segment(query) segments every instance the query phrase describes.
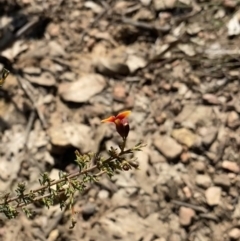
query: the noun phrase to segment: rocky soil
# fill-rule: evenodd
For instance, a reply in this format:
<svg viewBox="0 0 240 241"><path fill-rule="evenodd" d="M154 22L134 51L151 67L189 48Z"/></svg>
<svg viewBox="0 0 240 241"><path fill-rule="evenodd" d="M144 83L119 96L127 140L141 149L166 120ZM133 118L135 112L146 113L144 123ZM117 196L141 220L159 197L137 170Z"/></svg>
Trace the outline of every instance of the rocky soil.
<svg viewBox="0 0 240 241"><path fill-rule="evenodd" d="M31 221L22 214L16 219L8 221L2 214L0 225L0 240L9 241L22 240L51 241L112 241L116 240L133 241L221 241L240 240L240 200L239 196L240 180L240 134L240 57L239 40L240 28L240 3L236 0L134 0L130 1L116 0L95 1L73 0L0 0L0 64L11 72L0 91L0 193L14 191L18 182L25 181L30 189L38 187L38 178L42 172L47 171L53 179L57 179L59 170L70 172L75 169L74 151L77 147L84 153L91 151L105 153L108 147L118 145L119 139L112 126L100 124L100 120L123 110L131 110L130 124L131 128L127 144L130 148L142 139L148 146L136 154L140 164L140 170L120 173L111 179L104 177L76 199L75 210L79 212L75 229L69 230L70 214L69 210L61 211L57 205L48 209L32 205L37 214Z"/></svg>

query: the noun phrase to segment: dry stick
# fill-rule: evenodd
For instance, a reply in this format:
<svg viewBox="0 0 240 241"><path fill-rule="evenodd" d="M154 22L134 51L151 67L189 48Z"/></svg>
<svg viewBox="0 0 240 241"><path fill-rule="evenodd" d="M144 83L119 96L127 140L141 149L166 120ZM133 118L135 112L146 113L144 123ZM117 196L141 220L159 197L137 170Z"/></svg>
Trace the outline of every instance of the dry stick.
<svg viewBox="0 0 240 241"><path fill-rule="evenodd" d="M147 30L154 30L158 31L162 33L165 33L170 31L170 26L167 25L162 27L163 26L156 26L152 24L150 24L146 22L133 20L133 19L125 17L122 17L117 19L119 20L123 23L131 25L135 27L140 28Z"/></svg>
<svg viewBox="0 0 240 241"><path fill-rule="evenodd" d="M0 51L4 50L5 49L13 44L14 40L15 41L29 31L34 28L34 26L38 23L39 19L40 18L33 18L33 19L16 32L16 34L11 33L13 32L7 31L6 32L0 42Z"/></svg>
<svg viewBox="0 0 240 241"><path fill-rule="evenodd" d="M26 129L26 134L24 144L26 148L27 146L27 145L31 129L32 129L33 124L36 117L36 111L34 110L33 109L30 115Z"/></svg>
<svg viewBox="0 0 240 241"><path fill-rule="evenodd" d="M43 129L46 129L47 128L47 124L45 119L41 111L40 110L39 106L37 105L35 100L31 93L28 89L28 87L24 81L27 81L19 77L17 77L18 82L21 87L32 103L33 106L35 111L36 111L41 122Z"/></svg>
<svg viewBox="0 0 240 241"><path fill-rule="evenodd" d="M198 206L193 204L191 204L184 202L176 200L172 200L171 202L177 205L182 206L188 207L200 212L206 213L208 210L203 207Z"/></svg>
<svg viewBox="0 0 240 241"><path fill-rule="evenodd" d="M211 220L216 221L216 222L219 221L219 220L216 215L209 213L201 213L200 212L199 217Z"/></svg>
<svg viewBox="0 0 240 241"><path fill-rule="evenodd" d="M201 8L197 6L199 5L195 4L194 3L193 10L191 12L179 17L176 17L174 21L175 21L176 24L178 24L189 19L190 18L194 17L196 15L201 12Z"/></svg>

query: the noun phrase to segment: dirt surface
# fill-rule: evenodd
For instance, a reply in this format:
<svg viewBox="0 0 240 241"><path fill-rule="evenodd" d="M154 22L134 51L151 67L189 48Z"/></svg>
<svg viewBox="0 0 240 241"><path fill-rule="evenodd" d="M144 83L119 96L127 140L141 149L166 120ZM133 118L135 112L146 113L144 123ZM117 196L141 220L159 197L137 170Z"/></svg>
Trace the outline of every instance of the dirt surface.
<svg viewBox="0 0 240 241"><path fill-rule="evenodd" d="M15 191L17 182L25 181L30 189L38 187L38 176L46 170L53 179L57 178L59 169L70 172L74 170L74 150L79 147L81 152L98 151L106 152L107 148L118 145L119 139L113 127L99 123L102 119L123 110L132 110L130 121L131 129L127 144L130 148L142 139L148 146L136 155L140 163L140 170L121 173L111 179L104 177L75 200L75 210L79 212L75 229L69 230L71 212L60 210L57 205L48 209L32 205L37 214L33 220L28 220L23 214L14 220L8 220L1 215L0 240L9 241L37 240L58 241L78 240L87 241L123 240L128 241L217 241L240 240L240 209L239 188L240 104L239 62L240 6L239 1L229 0L204 1L178 0L87 1L79 0L0 0L0 64L12 72L0 92L0 192Z"/></svg>

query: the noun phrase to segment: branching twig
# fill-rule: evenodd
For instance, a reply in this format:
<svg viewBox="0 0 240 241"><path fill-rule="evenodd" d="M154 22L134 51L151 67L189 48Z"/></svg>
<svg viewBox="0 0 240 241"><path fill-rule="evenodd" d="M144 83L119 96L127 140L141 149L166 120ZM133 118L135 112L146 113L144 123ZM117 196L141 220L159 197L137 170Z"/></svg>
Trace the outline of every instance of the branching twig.
<svg viewBox="0 0 240 241"><path fill-rule="evenodd" d="M39 181L41 186L35 189L25 193L26 188L24 183L19 183L16 191L17 195L11 198L9 193L2 197L2 201L0 204L0 212L4 213L9 218L15 218L18 214L17 209L21 208L28 216L32 216L32 212L26 208L27 205L41 201L44 205L48 207L59 201L61 208L68 206L73 209L73 198L76 191L84 191L87 183L99 181L97 178L106 173L111 177L118 170L126 171L132 168L138 168L137 164L131 161L126 161L125 155L133 153L135 151L139 151L145 145L139 144L132 148L124 151L125 148L126 140L123 140L123 142L120 146L121 151L119 152L112 147L108 152L109 153L109 157L105 159L95 154L86 154L82 155L76 150L77 163L79 170L73 173L67 174L63 173L59 173L59 179L55 180L50 179L47 173L44 173ZM92 159L96 159L96 164L92 165ZM97 169L99 173L90 174ZM9 204L14 202L17 203L12 206ZM75 222L73 218L72 224L74 227ZM81 180L77 179L82 176ZM57 188L53 188L54 185Z"/></svg>
<svg viewBox="0 0 240 241"><path fill-rule="evenodd" d="M77 171L57 180L52 181L48 184L42 186L30 192L33 193L37 193L50 187L61 183L66 181L66 179L73 179L84 174L92 172L98 168L98 165L93 165L93 166L86 169L82 171ZM1 205L6 204L17 200L18 198L19 200L19 196L17 196L7 199L4 203L0 204ZM132 153L132 149L127 149L129 150L123 151L120 154L119 152L119 157L125 154L127 154ZM117 158L112 156L110 157L103 162L106 163L106 164ZM48 194L47 194L43 196L33 200L33 201L37 201L40 200L45 197L48 197ZM100 176L99 172L98 174L93 175L95 176ZM107 171L105 171L101 173L101 175L106 172ZM23 196L27 196L30 194L26 194ZM20 205L17 206L20 207Z"/></svg>
<svg viewBox="0 0 240 241"><path fill-rule="evenodd" d="M78 191L82 192L86 190L87 184L98 181L97 178L105 173L111 178L117 171L127 171L133 168L138 169L138 163L134 160L128 160L126 157L127 154L131 154L136 151L141 151L141 148L146 146L140 143L131 149L125 150L127 138L130 129L127 117L132 111L125 111L120 113L116 116L112 116L106 119L102 120L103 123L108 122L116 124L116 130L122 138L122 143L119 144L120 150L112 147L108 150L109 158L102 158L99 154L91 153L82 155L79 151L75 151L77 165L79 169L78 171L68 174L59 171L59 179L53 180L50 178L48 173L43 173L39 180L40 186L37 188L26 193L26 187L25 183L18 183L16 191L16 196L10 198L10 192L2 196L0 204L0 213L4 213L7 218L11 219L17 217L19 207L29 218L33 215L32 211L27 208L27 205L41 201L47 208L59 202L61 209L68 207L71 211L71 224L70 228L72 228L76 225L74 206L75 193ZM19 78L19 81L31 100L33 101L33 98L28 91L27 86L26 87ZM30 129L32 124L32 120L29 123ZM96 173L92 174L95 170L99 171Z"/></svg>

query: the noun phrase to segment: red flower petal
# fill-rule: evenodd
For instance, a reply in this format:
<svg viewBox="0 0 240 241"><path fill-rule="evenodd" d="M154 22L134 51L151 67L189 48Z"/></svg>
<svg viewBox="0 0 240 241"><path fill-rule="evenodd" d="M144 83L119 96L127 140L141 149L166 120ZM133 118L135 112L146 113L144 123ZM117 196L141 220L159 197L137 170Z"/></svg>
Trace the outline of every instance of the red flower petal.
<svg viewBox="0 0 240 241"><path fill-rule="evenodd" d="M131 112L132 111L126 111L119 113L116 117L116 119L120 119L121 120L129 116Z"/></svg>
<svg viewBox="0 0 240 241"><path fill-rule="evenodd" d="M102 123L105 123L109 122L114 123L116 119L116 117L115 116L111 116L111 117L101 120Z"/></svg>

